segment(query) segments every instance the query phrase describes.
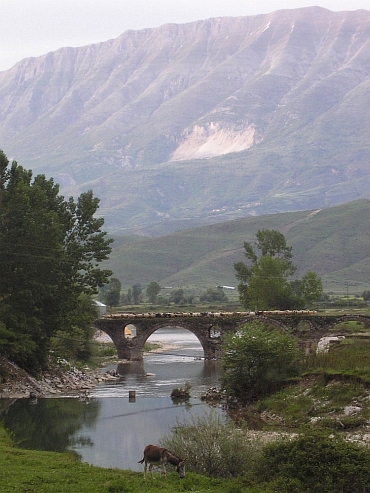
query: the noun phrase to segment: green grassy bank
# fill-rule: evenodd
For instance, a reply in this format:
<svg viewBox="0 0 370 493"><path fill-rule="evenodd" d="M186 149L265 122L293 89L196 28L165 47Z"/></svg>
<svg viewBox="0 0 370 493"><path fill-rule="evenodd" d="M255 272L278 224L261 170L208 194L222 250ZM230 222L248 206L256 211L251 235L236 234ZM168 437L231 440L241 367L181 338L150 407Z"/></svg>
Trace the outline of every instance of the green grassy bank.
<svg viewBox="0 0 370 493"><path fill-rule="evenodd" d="M188 472L184 480L180 480L177 474L169 471L166 480L159 478L158 472L154 480L148 479L144 481L142 473L128 471L116 469L106 469L92 466L80 462L73 453L59 453L19 449L15 447L4 429L0 427L0 492L5 493L46 492L59 493L103 493L124 492L128 493L161 491L165 492L196 491L200 493L207 492L228 492L234 483L230 481L214 480Z"/></svg>

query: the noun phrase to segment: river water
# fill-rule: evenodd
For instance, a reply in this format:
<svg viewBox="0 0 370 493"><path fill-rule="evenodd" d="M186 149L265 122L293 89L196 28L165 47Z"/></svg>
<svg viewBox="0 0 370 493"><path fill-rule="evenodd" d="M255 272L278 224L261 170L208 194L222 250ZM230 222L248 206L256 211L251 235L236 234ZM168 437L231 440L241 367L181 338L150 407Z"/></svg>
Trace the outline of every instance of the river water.
<svg viewBox="0 0 370 493"><path fill-rule="evenodd" d="M141 459L144 446L150 443L157 444L162 437L170 433L172 428L178 423L209 411L209 406L201 401L200 396L207 388L217 385L219 374L218 362L203 360L203 350L197 338L191 333L182 329L171 328L159 330L151 336L150 341L158 341L168 349L146 355L142 363L122 363L118 365L111 365L105 369L117 369L122 377L114 381L105 382L93 389L86 400L73 397L38 399L36 404L26 398L13 401L6 399L0 401L1 419L22 447L58 451L69 449L74 450L84 462L104 467L112 467L140 471L143 467L137 462ZM191 399L185 403L174 403L170 396L172 388L184 386L187 381L191 384ZM130 391L135 393L135 399L129 398ZM223 413L220 409L214 412Z"/></svg>

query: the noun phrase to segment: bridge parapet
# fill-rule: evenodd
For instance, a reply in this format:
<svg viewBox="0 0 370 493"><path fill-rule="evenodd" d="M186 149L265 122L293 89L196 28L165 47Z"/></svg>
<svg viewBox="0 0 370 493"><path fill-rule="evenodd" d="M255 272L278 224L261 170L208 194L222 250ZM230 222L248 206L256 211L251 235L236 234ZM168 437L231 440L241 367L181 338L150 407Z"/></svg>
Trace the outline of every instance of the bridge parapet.
<svg viewBox="0 0 370 493"><path fill-rule="evenodd" d="M317 311L307 310L288 310L284 311L275 310L271 311L240 311L228 312L224 311L216 312L211 311L201 312L157 312L135 313L125 313L107 314L103 315L102 319L132 319L155 318L168 319L189 317L194 318L202 318L206 317L215 318L243 317L267 315L276 316L303 315L316 315Z"/></svg>

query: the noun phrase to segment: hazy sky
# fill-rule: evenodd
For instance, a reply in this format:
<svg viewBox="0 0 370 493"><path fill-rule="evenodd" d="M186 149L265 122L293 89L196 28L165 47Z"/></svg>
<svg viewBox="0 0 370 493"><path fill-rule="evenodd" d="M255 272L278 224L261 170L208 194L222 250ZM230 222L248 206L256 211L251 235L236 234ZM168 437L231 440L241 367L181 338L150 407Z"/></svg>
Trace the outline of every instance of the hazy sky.
<svg viewBox="0 0 370 493"><path fill-rule="evenodd" d="M156 27L169 22L181 23L221 16L242 16L262 14L282 9L288 9L318 5L333 11L365 9L370 11L370 0L209 0L0 0L1 27L0 32L0 70L6 70L23 58L30 56L38 56L65 46L80 46L115 38L128 29L136 30L149 27Z"/></svg>

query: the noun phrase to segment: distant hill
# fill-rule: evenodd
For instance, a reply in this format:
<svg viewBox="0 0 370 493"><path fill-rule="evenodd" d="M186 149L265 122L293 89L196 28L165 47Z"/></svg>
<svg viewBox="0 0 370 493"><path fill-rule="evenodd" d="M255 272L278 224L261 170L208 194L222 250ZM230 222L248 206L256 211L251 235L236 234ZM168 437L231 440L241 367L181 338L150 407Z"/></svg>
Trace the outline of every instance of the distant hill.
<svg viewBox="0 0 370 493"><path fill-rule="evenodd" d="M244 260L243 241L254 242L256 232L260 229L276 229L282 232L293 250L293 261L298 267L297 276L301 277L307 270L313 270L323 278L325 292L332 291L346 293L348 284L349 293L360 293L370 288L370 200L363 200L329 208L278 214L234 220L204 227L179 231L167 236L152 238L133 236L116 237L109 265L126 289L139 281L144 289L150 281L157 281L161 286L184 287L194 287L200 291L210 286L214 287L218 285L236 286L235 272L233 266L234 262Z"/></svg>
<svg viewBox="0 0 370 493"><path fill-rule="evenodd" d="M217 18L180 25L171 24L152 29L125 32L116 39L79 48L64 48L40 57L26 59L0 74L0 148L25 167L53 177L67 196L91 188L101 200L101 212L109 229L116 232L147 232L150 227L159 233L185 227L268 213L324 207L370 196L370 118L370 11L333 12L317 7L278 11L270 14L235 18Z"/></svg>

